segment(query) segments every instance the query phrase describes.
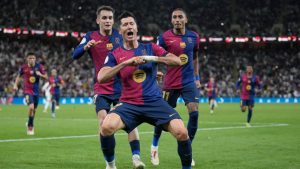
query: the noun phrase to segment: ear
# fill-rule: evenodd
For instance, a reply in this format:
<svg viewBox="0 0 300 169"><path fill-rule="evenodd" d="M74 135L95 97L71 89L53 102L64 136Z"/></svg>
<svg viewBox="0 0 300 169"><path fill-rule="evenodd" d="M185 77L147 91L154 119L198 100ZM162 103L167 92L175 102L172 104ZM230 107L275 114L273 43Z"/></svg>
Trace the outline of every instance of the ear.
<svg viewBox="0 0 300 169"><path fill-rule="evenodd" d="M96 18L96 22L99 26L100 20L99 22L99 17Z"/></svg>

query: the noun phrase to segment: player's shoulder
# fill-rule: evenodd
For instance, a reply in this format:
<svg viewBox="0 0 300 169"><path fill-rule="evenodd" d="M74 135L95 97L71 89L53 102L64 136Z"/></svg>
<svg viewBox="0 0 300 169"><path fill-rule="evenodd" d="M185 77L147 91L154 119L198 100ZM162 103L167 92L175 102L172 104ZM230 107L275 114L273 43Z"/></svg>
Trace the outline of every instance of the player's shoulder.
<svg viewBox="0 0 300 169"><path fill-rule="evenodd" d="M112 35L116 37L122 37L122 36L119 32L119 31L113 28L112 31Z"/></svg>
<svg viewBox="0 0 300 169"><path fill-rule="evenodd" d="M190 30L187 29L186 34L187 36L198 37L199 37L199 34L197 32Z"/></svg>
<svg viewBox="0 0 300 169"><path fill-rule="evenodd" d="M162 37L167 36L174 36L174 34L172 30L173 29L170 29L166 31L161 34Z"/></svg>

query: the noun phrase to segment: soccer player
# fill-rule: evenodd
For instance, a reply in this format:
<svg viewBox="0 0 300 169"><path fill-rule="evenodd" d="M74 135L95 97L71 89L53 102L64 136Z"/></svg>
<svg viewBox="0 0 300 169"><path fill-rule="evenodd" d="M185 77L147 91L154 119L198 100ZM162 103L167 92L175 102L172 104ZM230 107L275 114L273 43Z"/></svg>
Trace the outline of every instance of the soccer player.
<svg viewBox="0 0 300 169"><path fill-rule="evenodd" d="M212 76L209 81L205 86L205 90L207 91L207 95L209 99L210 111L211 114L215 113L214 112L215 102L216 104L217 89L216 85L215 80Z"/></svg>
<svg viewBox="0 0 300 169"><path fill-rule="evenodd" d="M46 113L48 108L51 103L51 94L50 89L51 91L51 85L50 87L49 81L47 82L43 85L42 90L45 94L45 101L46 99L45 103L43 112L44 112Z"/></svg>
<svg viewBox="0 0 300 169"><path fill-rule="evenodd" d="M55 109L59 109L60 93L61 88L64 84L62 77L57 74L57 70L56 69L52 69L51 72L51 76L49 78L49 83L51 87L51 90L50 90L52 98L51 99L52 106L51 107L51 114L54 119L55 117Z"/></svg>
<svg viewBox="0 0 300 169"><path fill-rule="evenodd" d="M124 41L123 46L116 49L107 56L104 67L98 72L98 81L101 83L107 82L116 75L120 76L123 89L120 98L120 103L111 110L104 120L101 129L101 141L108 144L102 144L102 149L105 156L108 160L111 168L115 168L114 152L115 144L114 133L118 130L122 129L127 132L131 132L135 128L142 123L146 122L152 125L159 126L170 132L177 140L178 144L178 152L181 159L182 169L190 169L191 167L192 154L191 143L186 129L182 120L177 112L163 100L161 93L156 81L157 63L163 63L171 66L177 66L181 64L180 59L173 54L169 53L159 46L152 43L144 44L137 42L137 34L138 30L135 18L131 12L123 12L119 18L120 22L120 33L122 34Z"/></svg>
<svg viewBox="0 0 300 169"><path fill-rule="evenodd" d="M26 58L27 60L27 64L25 64L21 67L17 76L15 80L14 86L14 90L16 91L18 90L18 86L21 76L23 76L24 91L26 103L29 105L28 117L27 128L27 135L34 135L34 119L36 111L37 105L38 107L39 95L39 84L40 78L42 78L47 79L47 75L45 72L44 68L41 64L37 63L36 62L36 55L33 53L28 53Z"/></svg>
<svg viewBox="0 0 300 169"><path fill-rule="evenodd" d="M253 67L251 66L247 66L246 69L246 73L242 75L239 79L236 84L237 92L241 94L240 95L241 101L240 107L241 105L241 111L244 112L245 112L247 107L248 107L248 113L246 127L251 127L250 123L252 116L254 105L255 91L255 87L261 88L261 83L260 79L257 75L253 74ZM241 92L240 92L240 88L241 88Z"/></svg>
<svg viewBox="0 0 300 169"><path fill-rule="evenodd" d="M199 37L197 33L186 29L186 25L188 21L185 11L180 8L176 8L178 9L173 10L171 17L171 22L173 25L173 29L168 30L158 37L158 44L169 52L179 56L181 63L181 67L176 67L168 66L164 80L163 88L164 92L164 98L174 109L176 106L177 100L180 95L183 98L186 106L189 113L189 119L187 127L190 138L192 142L195 136L198 126L198 115L199 93L198 89L200 86L199 68L198 57L199 41ZM159 165L158 148L159 139L161 135L162 129L157 126L154 131L153 141L151 147L151 161L153 165ZM195 164L194 160L192 160L192 166L196 165Z"/></svg>
<svg viewBox="0 0 300 169"><path fill-rule="evenodd" d="M117 76L111 79L109 82L101 84L97 82L97 74L102 66L106 57L109 52L118 47L123 43L122 37L117 30L113 29L112 27L114 23L114 9L109 6L100 6L97 11L97 17L96 21L99 26L99 30L90 32L87 33L80 43L76 48L73 54L73 59L79 59L87 50L92 59L94 64L95 70L94 95L94 100L96 107L96 112L98 116L99 124L99 140L100 138L100 133L101 125L110 108L111 104L115 105L118 103L121 91L121 86L119 78ZM132 153L132 159L134 168L144 167L145 165L140 158L140 145L138 132L137 128L128 134L128 141L129 141ZM105 159L106 161L109 159Z"/></svg>

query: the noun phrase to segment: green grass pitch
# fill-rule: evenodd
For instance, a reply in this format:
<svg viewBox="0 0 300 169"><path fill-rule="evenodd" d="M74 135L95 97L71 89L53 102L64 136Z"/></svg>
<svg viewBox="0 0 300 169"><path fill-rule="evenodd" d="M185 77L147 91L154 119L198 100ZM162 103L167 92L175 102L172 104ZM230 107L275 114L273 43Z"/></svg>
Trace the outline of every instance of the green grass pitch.
<svg viewBox="0 0 300 169"><path fill-rule="evenodd" d="M193 144L193 157L196 163L195 169L300 169L300 104L256 104L254 111L252 122L253 127L249 128L244 128L247 114L240 112L238 103L236 104L219 104L214 114L211 115L207 104L200 104L199 129ZM98 129L98 125L93 105L62 105L60 109L57 113L57 118L53 119L50 117L50 113L42 113L43 105L39 106L35 121L35 136L26 136L25 123L27 120L27 106L15 105L9 106L1 106L0 117L0 169L88 169L105 168L102 152L100 152L99 140L97 135ZM163 133L160 142L159 153L160 151L160 165L156 167L152 166L150 159L150 148L152 137L153 127L147 124L139 126L141 145L141 158L145 163L147 169L180 169L180 162L177 152L177 145L175 139L172 138L169 133ZM116 133L116 161L118 169L125 169L132 168L130 148L127 140L127 136L122 130ZM176 108L180 113L186 123L188 118L184 105L180 105Z"/></svg>

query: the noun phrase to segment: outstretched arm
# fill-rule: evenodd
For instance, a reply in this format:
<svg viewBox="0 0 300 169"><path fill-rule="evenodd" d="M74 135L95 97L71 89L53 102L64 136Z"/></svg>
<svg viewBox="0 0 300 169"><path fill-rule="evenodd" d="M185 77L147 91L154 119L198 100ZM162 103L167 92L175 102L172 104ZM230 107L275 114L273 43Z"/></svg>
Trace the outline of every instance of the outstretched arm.
<svg viewBox="0 0 300 169"><path fill-rule="evenodd" d="M20 75L18 74L15 80L15 82L13 88L16 92L18 90L18 86L20 79Z"/></svg>

